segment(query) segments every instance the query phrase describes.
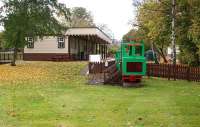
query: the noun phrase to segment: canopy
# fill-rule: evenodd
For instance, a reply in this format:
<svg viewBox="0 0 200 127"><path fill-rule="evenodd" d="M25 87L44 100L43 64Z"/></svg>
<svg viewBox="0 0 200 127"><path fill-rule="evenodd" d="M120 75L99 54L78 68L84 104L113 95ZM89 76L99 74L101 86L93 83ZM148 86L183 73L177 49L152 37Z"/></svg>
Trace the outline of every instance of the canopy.
<svg viewBox="0 0 200 127"><path fill-rule="evenodd" d="M93 38L93 40L97 40L104 41L104 43L112 43L112 39L101 30L99 28L95 27L76 27L78 28L74 27L76 28L69 28L65 34L65 35L70 36L79 36Z"/></svg>

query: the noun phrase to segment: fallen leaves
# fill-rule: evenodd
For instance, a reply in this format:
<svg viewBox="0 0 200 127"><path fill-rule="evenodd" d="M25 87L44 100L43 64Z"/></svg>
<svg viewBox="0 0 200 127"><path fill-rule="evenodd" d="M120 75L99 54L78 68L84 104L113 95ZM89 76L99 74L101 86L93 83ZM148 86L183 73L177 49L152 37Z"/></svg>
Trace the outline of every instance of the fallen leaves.
<svg viewBox="0 0 200 127"><path fill-rule="evenodd" d="M54 84L60 81L68 82L69 81L76 80L80 78L80 75L77 70L79 70L86 65L86 62L76 62L76 65L75 62L47 62L43 61L45 62L21 62L16 65L18 66L11 66L8 64L4 65L0 65L0 86L3 81L3 83L7 82L9 84L28 84L28 83L32 84L37 82L39 84L45 84L48 82L50 82Z"/></svg>
<svg viewBox="0 0 200 127"><path fill-rule="evenodd" d="M47 75L47 70L43 68L39 67L33 66L33 64L22 64L14 67L7 64L8 65L1 65L0 68L0 82L7 81L19 82L30 80L34 81L41 80Z"/></svg>
<svg viewBox="0 0 200 127"><path fill-rule="evenodd" d="M15 111L11 111L7 112L8 115L12 117L16 117L16 115L17 115Z"/></svg>

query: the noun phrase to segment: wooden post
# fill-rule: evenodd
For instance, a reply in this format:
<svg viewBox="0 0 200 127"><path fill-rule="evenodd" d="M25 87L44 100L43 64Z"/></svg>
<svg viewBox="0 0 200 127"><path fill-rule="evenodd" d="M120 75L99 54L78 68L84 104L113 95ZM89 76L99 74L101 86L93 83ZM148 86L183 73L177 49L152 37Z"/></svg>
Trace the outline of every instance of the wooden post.
<svg viewBox="0 0 200 127"><path fill-rule="evenodd" d="M96 47L96 54L98 54L98 45L97 41L95 45Z"/></svg>
<svg viewBox="0 0 200 127"><path fill-rule="evenodd" d="M187 72L187 80L190 81L190 67L188 65Z"/></svg>
<svg viewBox="0 0 200 127"><path fill-rule="evenodd" d="M105 72L103 73L104 75L104 81L103 81L105 85L106 81L106 77L105 79L106 75L105 77Z"/></svg>
<svg viewBox="0 0 200 127"><path fill-rule="evenodd" d="M102 56L104 60L104 56L103 45L101 46L102 48Z"/></svg>
<svg viewBox="0 0 200 127"><path fill-rule="evenodd" d="M106 45L104 43L104 59L106 59Z"/></svg>
<svg viewBox="0 0 200 127"><path fill-rule="evenodd" d="M104 58L104 43L102 46L102 50L103 60Z"/></svg>
<svg viewBox="0 0 200 127"><path fill-rule="evenodd" d="M81 60L80 49L80 38L78 38L78 59Z"/></svg>
<svg viewBox="0 0 200 127"><path fill-rule="evenodd" d="M71 42L73 37L71 36L69 36L68 43L68 49L69 59L71 59L71 55L70 46L70 42Z"/></svg>
<svg viewBox="0 0 200 127"><path fill-rule="evenodd" d="M107 58L107 43L105 46L105 58Z"/></svg>
<svg viewBox="0 0 200 127"><path fill-rule="evenodd" d="M85 43L86 51L85 49L86 54L85 52L84 55L85 59L87 59L88 49L88 44L86 39Z"/></svg>
<svg viewBox="0 0 200 127"><path fill-rule="evenodd" d="M173 72L174 82L176 79L176 65L173 64Z"/></svg>
<svg viewBox="0 0 200 127"><path fill-rule="evenodd" d="M105 59L105 45L104 44L102 45L103 51L103 59Z"/></svg>
<svg viewBox="0 0 200 127"><path fill-rule="evenodd" d="M200 80L200 66L198 69L197 76L199 82Z"/></svg>
<svg viewBox="0 0 200 127"><path fill-rule="evenodd" d="M99 54L101 54L101 47L100 43L98 44L99 50Z"/></svg>
<svg viewBox="0 0 200 127"><path fill-rule="evenodd" d="M99 54L101 54L101 45L99 43Z"/></svg>
<svg viewBox="0 0 200 127"><path fill-rule="evenodd" d="M150 77L149 70L150 72L150 67L148 63L147 65L147 75L148 79Z"/></svg>
<svg viewBox="0 0 200 127"><path fill-rule="evenodd" d="M168 71L169 69L168 74L168 80L170 80L171 76L171 67L169 63L168 66Z"/></svg>
<svg viewBox="0 0 200 127"><path fill-rule="evenodd" d="M90 75L91 72L91 63L90 61L88 65L89 73Z"/></svg>

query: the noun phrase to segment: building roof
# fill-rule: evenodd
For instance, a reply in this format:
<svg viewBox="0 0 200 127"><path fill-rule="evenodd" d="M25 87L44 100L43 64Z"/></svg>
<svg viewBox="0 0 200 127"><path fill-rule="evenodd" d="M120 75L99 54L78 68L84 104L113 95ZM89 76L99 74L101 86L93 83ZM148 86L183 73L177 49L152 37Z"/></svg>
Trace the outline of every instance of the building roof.
<svg viewBox="0 0 200 127"><path fill-rule="evenodd" d="M75 27L73 28L69 28L65 34L65 35L78 36L93 36L101 39L107 42L108 43L112 43L112 39L106 34L101 30L99 28L95 27Z"/></svg>

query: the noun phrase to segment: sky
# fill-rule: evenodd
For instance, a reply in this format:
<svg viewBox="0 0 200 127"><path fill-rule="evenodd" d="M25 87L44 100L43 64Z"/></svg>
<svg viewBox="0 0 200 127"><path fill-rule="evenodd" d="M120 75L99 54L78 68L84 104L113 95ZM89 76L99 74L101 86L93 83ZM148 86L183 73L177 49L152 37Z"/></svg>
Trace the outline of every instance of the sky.
<svg viewBox="0 0 200 127"><path fill-rule="evenodd" d="M120 40L124 34L125 34L131 29L131 25L129 23L134 17L135 16L134 9L132 5L132 0L58 0L59 2L64 3L65 3L67 7L84 7L89 11L91 12L94 18L94 22L97 24L105 24L109 27L108 28L112 30L114 38ZM1 30L2 30L1 26L0 29ZM0 4L1 6L1 1Z"/></svg>
<svg viewBox="0 0 200 127"><path fill-rule="evenodd" d="M112 31L114 35L114 38L120 40L124 34L125 34L131 29L131 25L129 23L134 17L135 16L134 9L132 4L132 0L58 0L60 1L58 2L65 3L67 7L85 7L89 12L90 10L94 18L95 23L98 24L106 24Z"/></svg>
<svg viewBox="0 0 200 127"><path fill-rule="evenodd" d="M3 28L0 24L0 31L4 30L3 29ZM2 6L2 4L1 0L0 1L0 6Z"/></svg>

